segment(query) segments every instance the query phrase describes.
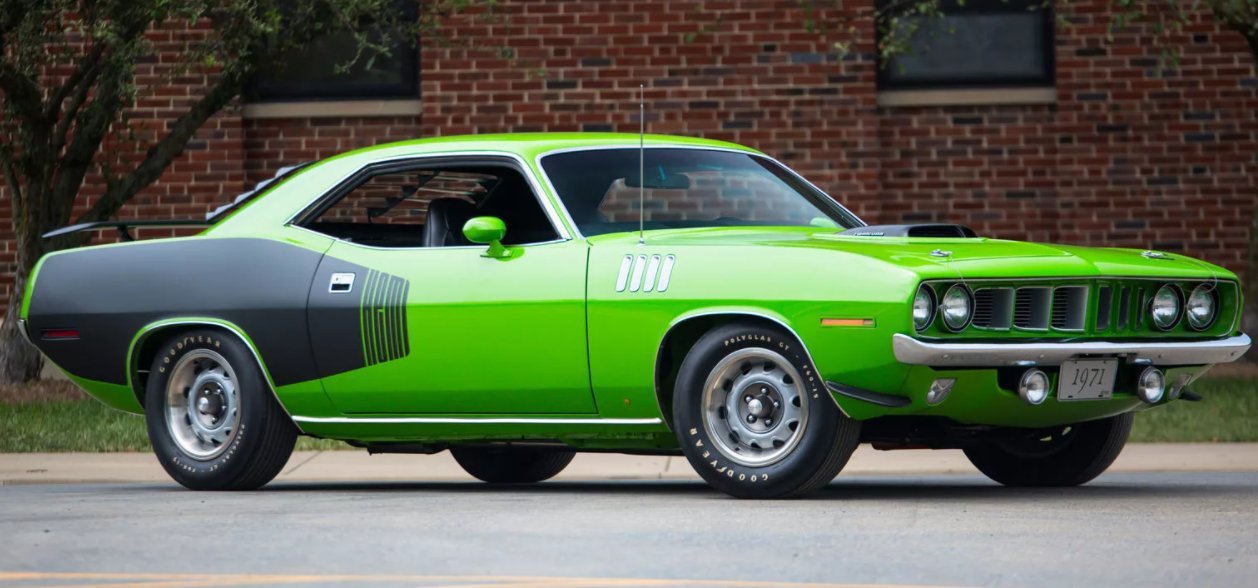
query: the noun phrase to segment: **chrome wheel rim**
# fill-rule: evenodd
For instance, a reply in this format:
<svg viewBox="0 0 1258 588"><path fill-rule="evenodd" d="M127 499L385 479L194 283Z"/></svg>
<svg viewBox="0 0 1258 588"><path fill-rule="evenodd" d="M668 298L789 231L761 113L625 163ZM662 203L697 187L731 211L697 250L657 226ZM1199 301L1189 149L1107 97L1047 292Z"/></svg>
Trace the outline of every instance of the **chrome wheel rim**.
<svg viewBox="0 0 1258 588"><path fill-rule="evenodd" d="M705 431L725 457L741 465L759 467L770 465L782 460L797 446L805 431L808 419L808 405L803 393L799 373L782 355L767 349L751 348L736 351L723 359L715 366L705 382L702 404L702 414Z"/></svg>
<svg viewBox="0 0 1258 588"><path fill-rule="evenodd" d="M219 353L206 349L198 349L189 352L177 361L172 370L166 389L166 419L170 435L182 452L196 460L210 460L225 452L238 432L240 420L239 397L236 376L230 365Z"/></svg>

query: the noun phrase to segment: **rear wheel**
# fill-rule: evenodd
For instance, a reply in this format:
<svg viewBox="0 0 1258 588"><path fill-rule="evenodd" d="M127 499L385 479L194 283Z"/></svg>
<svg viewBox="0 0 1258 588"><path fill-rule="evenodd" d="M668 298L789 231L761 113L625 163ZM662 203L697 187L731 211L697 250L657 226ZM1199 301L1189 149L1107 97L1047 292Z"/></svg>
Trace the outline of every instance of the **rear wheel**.
<svg viewBox="0 0 1258 588"><path fill-rule="evenodd" d="M487 483L504 484L534 483L546 480L560 473L573 460L575 451L555 448L519 447L504 446L506 447L452 447L450 450L457 463L470 475Z"/></svg>
<svg viewBox="0 0 1258 588"><path fill-rule="evenodd" d="M966 457L987 477L1006 486L1077 486L1088 482L1100 475L1117 459L1129 436L1134 417L1131 412L1113 417L1071 425L1046 434L1030 435L1024 438L998 440L965 450Z"/></svg>
<svg viewBox="0 0 1258 588"><path fill-rule="evenodd" d="M277 402L251 352L238 339L213 330L196 330L177 334L160 347L152 364L146 389L145 405L148 436L161 465L175 481L193 490L247 490L262 487L278 474L291 455L299 431Z"/></svg>
<svg viewBox="0 0 1258 588"><path fill-rule="evenodd" d="M672 415L678 440L691 465L712 487L738 498L772 498L804 495L830 482L843 467L858 444L860 425L840 412L798 341L784 331L759 325L738 323L715 328L696 342L679 368Z"/></svg>

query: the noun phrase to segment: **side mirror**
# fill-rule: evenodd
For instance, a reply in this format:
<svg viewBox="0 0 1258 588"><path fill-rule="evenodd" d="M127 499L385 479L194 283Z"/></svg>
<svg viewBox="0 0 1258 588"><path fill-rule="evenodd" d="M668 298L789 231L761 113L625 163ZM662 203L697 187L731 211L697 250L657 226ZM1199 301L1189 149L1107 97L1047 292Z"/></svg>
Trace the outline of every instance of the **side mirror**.
<svg viewBox="0 0 1258 588"><path fill-rule="evenodd" d="M485 257L502 258L510 257L511 253L502 245L501 240L506 234L505 222L496 217L482 216L469 219L462 228L462 233L467 240L473 243L489 245L489 249L484 255Z"/></svg>

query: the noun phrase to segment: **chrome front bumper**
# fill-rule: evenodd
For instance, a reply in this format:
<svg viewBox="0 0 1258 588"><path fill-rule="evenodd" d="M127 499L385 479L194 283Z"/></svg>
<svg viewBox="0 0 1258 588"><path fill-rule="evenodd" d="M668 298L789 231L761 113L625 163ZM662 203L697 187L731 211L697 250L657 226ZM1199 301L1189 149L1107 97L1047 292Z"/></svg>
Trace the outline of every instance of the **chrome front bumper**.
<svg viewBox="0 0 1258 588"><path fill-rule="evenodd" d="M1030 343L937 343L921 341L902 334L895 334L892 341L894 354L898 361L905 364L941 367L990 367L1044 365L1053 366L1078 356L1126 356L1130 361L1169 365L1203 365L1230 362L1240 358L1252 346L1249 335L1241 334L1229 338L1194 342L1122 342Z"/></svg>

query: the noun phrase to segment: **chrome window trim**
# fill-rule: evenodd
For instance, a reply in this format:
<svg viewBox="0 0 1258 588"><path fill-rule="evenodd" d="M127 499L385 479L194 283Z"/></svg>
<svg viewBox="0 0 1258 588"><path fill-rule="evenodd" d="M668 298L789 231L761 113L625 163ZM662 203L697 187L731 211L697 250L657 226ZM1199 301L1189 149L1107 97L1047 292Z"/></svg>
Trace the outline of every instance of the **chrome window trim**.
<svg viewBox="0 0 1258 588"><path fill-rule="evenodd" d="M313 417L297 416L295 420L307 423L332 424L529 424L552 425L619 425L623 426L646 425L657 425L663 422L660 418L559 418L541 417L537 418L521 417L355 417Z"/></svg>
<svg viewBox="0 0 1258 588"><path fill-rule="evenodd" d="M676 144L656 144L642 146L638 144L624 143L625 144L590 145L575 147L558 148L540 153L535 158L536 169L567 219L578 237L585 237L569 214L541 161L548 156L575 152L605 150L677 149L702 150L741 154L764 159L777 165L818 193L824 196L862 226L869 226L866 222L828 193L818 187L791 168L772 157L754 150L723 147Z"/></svg>
<svg viewBox="0 0 1258 588"><path fill-rule="evenodd" d="M1209 365L1233 361L1243 355L1251 345L1251 338L1243 333L1228 338L1197 341L1165 342L1116 342L1094 341L1066 343L940 343L923 341L898 333L892 336L893 351L897 361L904 364L938 367L990 367L1040 365L1053 366L1080 355L1131 356L1135 359L1146 360L1156 365Z"/></svg>
<svg viewBox="0 0 1258 588"><path fill-rule="evenodd" d="M460 245L436 247L413 246L403 247L389 247L363 244L348 240L342 239L297 225L287 225L287 228L304 231L330 240L335 244L340 244L370 250L380 251L433 252L459 250L466 250L485 251L488 245ZM565 243L572 240L562 238L548 241L518 245L508 245L507 248L526 248Z"/></svg>
<svg viewBox="0 0 1258 588"><path fill-rule="evenodd" d="M296 219L308 211L331 191L342 186L369 167L385 163L397 163L432 159L466 157L503 157L513 160L527 180L535 197L542 206L550 223L560 238L542 243L532 243L527 245L545 244L573 239L573 234L560 218L555 206L545 194L535 172L526 159L515 153L507 151L476 150L472 151L459 151L411 154L371 160L360 165L334 182L330 186L308 201L284 221L283 225L302 229L341 242L354 243L295 224ZM391 250L448 249L447 247L438 248L416 247L376 247L358 245L367 248Z"/></svg>

